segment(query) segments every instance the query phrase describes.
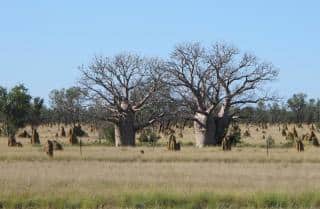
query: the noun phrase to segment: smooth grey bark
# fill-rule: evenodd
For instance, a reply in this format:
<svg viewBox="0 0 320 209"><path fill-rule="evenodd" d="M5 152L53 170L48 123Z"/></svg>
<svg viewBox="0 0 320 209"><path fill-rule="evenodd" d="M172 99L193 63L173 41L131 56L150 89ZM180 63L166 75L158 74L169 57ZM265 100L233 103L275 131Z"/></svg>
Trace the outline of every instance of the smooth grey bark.
<svg viewBox="0 0 320 209"><path fill-rule="evenodd" d="M218 117L208 116L204 114L198 113L194 116L195 120L194 123L194 127L196 143L196 147L201 148L205 146L220 145L227 132L228 128L230 124L230 117L228 116Z"/></svg>
<svg viewBox="0 0 320 209"><path fill-rule="evenodd" d="M206 130L207 116L203 114L197 113L194 116L195 119L194 124L195 139L196 143L196 147L201 148L206 145L206 141L207 139L206 134Z"/></svg>
<svg viewBox="0 0 320 209"><path fill-rule="evenodd" d="M214 118L211 116L206 115L201 113L196 113L194 117L195 118L194 125L195 135L196 143L196 147L201 148L205 146L214 145L215 145L215 137L216 127Z"/></svg>
<svg viewBox="0 0 320 209"><path fill-rule="evenodd" d="M115 143L116 147L123 146L135 146L135 140L136 130L134 124L134 113L132 112L130 112L126 114L126 117L122 118L119 122L115 124Z"/></svg>
<svg viewBox="0 0 320 209"><path fill-rule="evenodd" d="M135 137L136 133L134 129L132 126L128 126L123 124L117 125L119 124L115 125L115 143L116 147L125 146L135 146Z"/></svg>

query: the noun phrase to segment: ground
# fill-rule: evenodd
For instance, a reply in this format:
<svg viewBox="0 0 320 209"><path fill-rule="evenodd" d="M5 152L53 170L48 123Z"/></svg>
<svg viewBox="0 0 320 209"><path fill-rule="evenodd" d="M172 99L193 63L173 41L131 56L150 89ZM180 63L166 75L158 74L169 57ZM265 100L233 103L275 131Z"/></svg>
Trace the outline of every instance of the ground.
<svg viewBox="0 0 320 209"><path fill-rule="evenodd" d="M0 208L198 208L320 208L320 149L305 142L305 151L299 154L293 146L288 146L286 140L282 136L278 126L271 126L263 133L254 126L249 127L241 125L242 132L249 130L251 137L242 138L242 144L233 148L231 152L223 152L220 147L212 147L200 149L195 148L191 145L193 136L192 128L184 130L183 137L179 139L183 144L181 152L167 151L165 146L150 147L145 145L132 148L116 148L98 144L98 136L96 132L91 133L88 127L84 128L88 131L89 136L82 139L85 143L81 156L79 146L73 146L65 145L63 151L55 152L53 160L46 156L42 146L31 146L28 139L18 138L23 144L24 148L9 148L6 144L6 138L0 137ZM59 127L41 127L39 131L42 144L48 139L53 139ZM267 155L263 135L272 137L275 143ZM299 135L309 132L309 126L305 125L301 128L297 128ZM56 138L63 143L67 143L67 138ZM165 144L167 138L163 137L159 144ZM289 131L294 127L290 126Z"/></svg>

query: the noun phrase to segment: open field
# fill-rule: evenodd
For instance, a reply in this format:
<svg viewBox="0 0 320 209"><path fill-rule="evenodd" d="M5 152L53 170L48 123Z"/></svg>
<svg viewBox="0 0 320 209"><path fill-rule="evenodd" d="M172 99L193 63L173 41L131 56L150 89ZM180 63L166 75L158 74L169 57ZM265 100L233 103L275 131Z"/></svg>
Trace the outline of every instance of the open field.
<svg viewBox="0 0 320 209"><path fill-rule="evenodd" d="M183 146L181 152L169 152L162 146L153 147L139 146L135 148L115 148L89 143L97 140L97 133L89 133L90 137L82 139L88 144L84 147L80 156L79 146L65 146L64 151L56 152L53 160L46 156L41 146L30 146L28 139L17 139L24 144L24 148L10 148L6 146L6 138L0 137L0 208L200 208L320 208L320 149L306 143L305 152L299 153L292 147L283 146L286 142L276 126L266 129L266 135L271 135L275 140L275 148L270 149L270 155L266 156L265 142L262 138L262 133L256 132L255 127L250 127L251 137L242 139L244 143L229 152L224 152L218 147L198 149L191 146ZM40 129L40 135L42 142L46 139L52 138L56 132L57 127ZM192 129L187 129L184 133L184 138L180 140L187 145L192 139ZM309 132L306 126L298 130L299 134ZM66 142L65 138L60 138L60 142ZM165 143L165 139L160 139L161 143ZM144 154L139 153L144 149Z"/></svg>
<svg viewBox="0 0 320 209"><path fill-rule="evenodd" d="M320 1L221 1L215 0L191 1L5 1L0 1L0 17L2 21L0 32L0 209L320 209L320 93L318 85L320 74L320 27Z"/></svg>

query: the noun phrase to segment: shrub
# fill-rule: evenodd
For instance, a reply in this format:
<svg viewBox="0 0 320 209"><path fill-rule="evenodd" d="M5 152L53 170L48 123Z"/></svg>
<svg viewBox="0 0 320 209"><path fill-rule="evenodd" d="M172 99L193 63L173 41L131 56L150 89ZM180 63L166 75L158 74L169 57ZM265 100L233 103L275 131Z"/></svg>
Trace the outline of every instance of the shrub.
<svg viewBox="0 0 320 209"><path fill-rule="evenodd" d="M251 135L249 131L250 130L246 130L243 135L245 137L250 137Z"/></svg>
<svg viewBox="0 0 320 209"><path fill-rule="evenodd" d="M167 145L168 150L175 151L179 151L181 150L181 146L180 142L176 142L176 137L173 135L172 134L169 138L169 141Z"/></svg>
<svg viewBox="0 0 320 209"><path fill-rule="evenodd" d="M286 140L290 141L294 141L295 137L293 133L291 132L290 131L287 135Z"/></svg>
<svg viewBox="0 0 320 209"><path fill-rule="evenodd" d="M66 137L66 134L65 129L62 125L61 130L61 137Z"/></svg>
<svg viewBox="0 0 320 209"><path fill-rule="evenodd" d="M231 143L235 145L241 142L241 131L240 127L236 124L232 126L230 131L231 141L232 139Z"/></svg>
<svg viewBox="0 0 320 209"><path fill-rule="evenodd" d="M69 138L69 143L73 145L78 144L78 140L77 136L74 131L74 129L70 129Z"/></svg>
<svg viewBox="0 0 320 209"><path fill-rule="evenodd" d="M316 130L320 130L320 122L317 122L316 124L315 122Z"/></svg>
<svg viewBox="0 0 320 209"><path fill-rule="evenodd" d="M298 138L298 133L295 127L293 129L293 134L295 138Z"/></svg>
<svg viewBox="0 0 320 209"><path fill-rule="evenodd" d="M52 141L53 145L53 150L55 150L59 151L60 149L60 151L64 149L63 148L62 143L61 145L58 141L54 140Z"/></svg>
<svg viewBox="0 0 320 209"><path fill-rule="evenodd" d="M86 137L89 135L82 129L81 125L77 125L75 126L74 126L73 130L75 135L78 137Z"/></svg>
<svg viewBox="0 0 320 209"><path fill-rule="evenodd" d="M107 125L101 128L99 132L99 139L102 139L106 140L107 144L114 145L115 143L115 132L114 125L113 127L110 123L110 125Z"/></svg>
<svg viewBox="0 0 320 209"><path fill-rule="evenodd" d="M287 135L286 129L282 129L282 136L284 137L288 136Z"/></svg>
<svg viewBox="0 0 320 209"><path fill-rule="evenodd" d="M304 150L304 145L302 141L301 140L297 140L296 143L296 148L298 152L303 152Z"/></svg>
<svg viewBox="0 0 320 209"><path fill-rule="evenodd" d="M313 145L317 147L319 146L319 142L317 137L313 131L312 131L309 138L309 141L312 142Z"/></svg>
<svg viewBox="0 0 320 209"><path fill-rule="evenodd" d="M233 140L232 137L234 136L227 136L223 139L222 143L222 147L223 151L231 151L231 145Z"/></svg>
<svg viewBox="0 0 320 209"><path fill-rule="evenodd" d="M139 138L138 136L138 141L141 143L156 143L160 138L161 137L157 135L152 129L148 128L149 129L143 129L145 130L141 131Z"/></svg>
<svg viewBox="0 0 320 209"><path fill-rule="evenodd" d="M275 141L272 136L269 135L266 140L266 142L269 148L270 147L271 147L275 145Z"/></svg>
<svg viewBox="0 0 320 209"><path fill-rule="evenodd" d="M295 141L293 140L289 140L284 143L282 145L283 148L290 148L294 146Z"/></svg>
<svg viewBox="0 0 320 209"><path fill-rule="evenodd" d="M33 129L32 134L31 140L31 144L40 144L40 139L39 134L36 129Z"/></svg>

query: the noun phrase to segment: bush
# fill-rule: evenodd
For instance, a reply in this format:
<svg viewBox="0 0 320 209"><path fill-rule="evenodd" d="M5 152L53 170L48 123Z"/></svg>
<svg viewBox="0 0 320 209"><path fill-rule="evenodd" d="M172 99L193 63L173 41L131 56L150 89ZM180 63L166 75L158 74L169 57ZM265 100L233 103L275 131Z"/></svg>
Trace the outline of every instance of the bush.
<svg viewBox="0 0 320 209"><path fill-rule="evenodd" d="M293 133L291 132L289 132L286 137L286 140L289 141L294 141L295 137Z"/></svg>
<svg viewBox="0 0 320 209"><path fill-rule="evenodd" d="M141 143L156 143L160 138L161 137L157 135L152 129L148 128L149 129L143 129L145 130L141 131L139 138L138 136L138 141Z"/></svg>
<svg viewBox="0 0 320 209"><path fill-rule="evenodd" d="M73 128L74 134L78 137L86 137L89 135L82 129L81 125L77 125Z"/></svg>
<svg viewBox="0 0 320 209"><path fill-rule="evenodd" d="M289 148L293 147L293 146L295 142L296 141L291 140L293 141L287 141L284 143L283 143L281 147L284 148Z"/></svg>
<svg viewBox="0 0 320 209"><path fill-rule="evenodd" d="M241 131L240 127L236 124L232 126L230 132L230 134L229 134L231 137L232 138L232 142L230 142L234 145L239 144L237 143L241 143Z"/></svg>
<svg viewBox="0 0 320 209"><path fill-rule="evenodd" d="M272 136L268 136L266 140L266 142L268 146L269 147L273 147L275 145L275 141Z"/></svg>
<svg viewBox="0 0 320 209"><path fill-rule="evenodd" d="M108 125L106 126L101 128L99 132L99 139L103 139L106 140L107 144L109 144L114 145L115 143L115 131L114 126L110 125Z"/></svg>
<svg viewBox="0 0 320 209"><path fill-rule="evenodd" d="M250 130L246 130L243 135L245 137L250 137L251 135L249 131Z"/></svg>
<svg viewBox="0 0 320 209"><path fill-rule="evenodd" d="M316 130L320 130L320 122L317 122L316 124L315 122Z"/></svg>

